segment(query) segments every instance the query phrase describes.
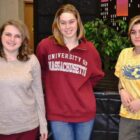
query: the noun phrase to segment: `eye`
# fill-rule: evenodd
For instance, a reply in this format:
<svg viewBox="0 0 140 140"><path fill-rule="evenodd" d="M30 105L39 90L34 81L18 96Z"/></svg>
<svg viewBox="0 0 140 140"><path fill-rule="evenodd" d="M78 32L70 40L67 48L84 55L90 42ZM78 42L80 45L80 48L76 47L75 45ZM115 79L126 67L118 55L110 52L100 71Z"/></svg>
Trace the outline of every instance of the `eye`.
<svg viewBox="0 0 140 140"><path fill-rule="evenodd" d="M132 30L131 30L130 34L133 35L137 34L136 33L136 31Z"/></svg>
<svg viewBox="0 0 140 140"><path fill-rule="evenodd" d="M65 25L67 23L63 21L60 21L61 26L62 25Z"/></svg>
<svg viewBox="0 0 140 140"><path fill-rule="evenodd" d="M21 35L17 35L19 34L15 35L15 38L21 38Z"/></svg>
<svg viewBox="0 0 140 140"><path fill-rule="evenodd" d="M75 20L72 20L68 23L72 24L75 23Z"/></svg>
<svg viewBox="0 0 140 140"><path fill-rule="evenodd" d="M5 36L10 37L13 35L10 33L4 33Z"/></svg>

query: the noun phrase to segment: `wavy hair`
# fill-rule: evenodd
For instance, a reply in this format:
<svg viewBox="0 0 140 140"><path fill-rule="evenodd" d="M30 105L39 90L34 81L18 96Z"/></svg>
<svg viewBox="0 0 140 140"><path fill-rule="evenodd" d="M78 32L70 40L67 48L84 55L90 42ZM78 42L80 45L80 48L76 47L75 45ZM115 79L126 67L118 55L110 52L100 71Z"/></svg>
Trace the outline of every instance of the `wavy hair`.
<svg viewBox="0 0 140 140"><path fill-rule="evenodd" d="M3 46L2 42L1 37L6 27L6 26L11 25L17 28L21 34L22 38L22 43L18 51L17 59L21 61L25 61L29 60L29 55L33 53L32 52L30 48L29 47L29 33L27 28L25 24L22 22L18 20L9 20L7 21L1 26L0 31L0 57L2 57L6 59L6 56L3 49Z"/></svg>

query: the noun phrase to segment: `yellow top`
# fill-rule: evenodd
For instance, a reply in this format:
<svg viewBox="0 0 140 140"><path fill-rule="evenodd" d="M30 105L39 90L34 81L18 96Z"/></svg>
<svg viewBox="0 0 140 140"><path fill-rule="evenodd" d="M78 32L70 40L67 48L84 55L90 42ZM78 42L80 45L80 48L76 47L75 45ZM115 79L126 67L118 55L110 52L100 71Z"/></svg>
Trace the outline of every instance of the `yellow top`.
<svg viewBox="0 0 140 140"><path fill-rule="evenodd" d="M136 99L140 98L140 55L138 55L134 54L133 49L134 48L125 48L127 49L123 49L120 54L116 65L115 68L115 75L120 79L121 83L124 88L125 89L132 95L134 99ZM120 114L120 116L127 118L135 119L140 120L140 111L136 113L132 113L128 111L121 105Z"/></svg>

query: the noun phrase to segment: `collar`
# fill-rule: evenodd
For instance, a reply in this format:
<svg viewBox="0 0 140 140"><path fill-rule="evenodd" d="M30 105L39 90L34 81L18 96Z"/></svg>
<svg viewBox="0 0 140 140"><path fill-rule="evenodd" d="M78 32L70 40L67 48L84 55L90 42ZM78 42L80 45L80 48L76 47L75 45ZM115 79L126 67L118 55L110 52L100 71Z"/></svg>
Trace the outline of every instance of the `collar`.
<svg viewBox="0 0 140 140"><path fill-rule="evenodd" d="M83 51L87 50L87 39L83 37L83 38L79 40L79 45L73 49L71 50L76 50L74 49L79 50L83 50ZM61 47L62 48L69 49L65 46L62 46L58 44L54 38L52 36L52 38L54 45L57 45Z"/></svg>

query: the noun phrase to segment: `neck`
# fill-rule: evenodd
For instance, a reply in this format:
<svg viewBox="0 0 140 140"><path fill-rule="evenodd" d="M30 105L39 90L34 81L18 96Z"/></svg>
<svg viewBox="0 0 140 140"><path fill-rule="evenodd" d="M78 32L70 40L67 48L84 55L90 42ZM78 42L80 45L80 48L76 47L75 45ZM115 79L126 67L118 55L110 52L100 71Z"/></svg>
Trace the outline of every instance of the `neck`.
<svg viewBox="0 0 140 140"><path fill-rule="evenodd" d="M6 58L8 61L12 61L17 60L17 53L13 53L5 52Z"/></svg>
<svg viewBox="0 0 140 140"><path fill-rule="evenodd" d="M76 47L76 45L77 47L79 43L77 38L73 38L75 39L65 39L64 41L68 49L70 50Z"/></svg>
<svg viewBox="0 0 140 140"><path fill-rule="evenodd" d="M140 54L140 48L135 47L134 50L135 55L136 54Z"/></svg>

